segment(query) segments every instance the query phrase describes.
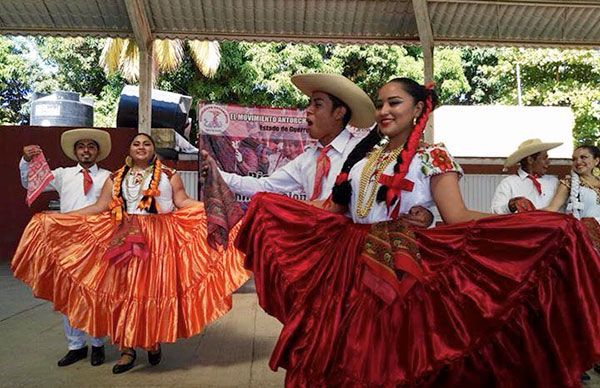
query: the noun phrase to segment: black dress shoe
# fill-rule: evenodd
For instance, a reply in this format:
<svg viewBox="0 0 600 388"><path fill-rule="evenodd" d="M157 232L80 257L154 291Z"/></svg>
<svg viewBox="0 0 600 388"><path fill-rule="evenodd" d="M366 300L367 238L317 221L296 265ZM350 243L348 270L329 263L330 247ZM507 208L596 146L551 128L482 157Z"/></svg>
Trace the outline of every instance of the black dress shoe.
<svg viewBox="0 0 600 388"><path fill-rule="evenodd" d="M115 364L112 369L112 373L115 374L120 374L125 372L133 368L136 358L136 353L134 349L131 349L121 352L121 356L127 355L131 357L131 361L125 364Z"/></svg>
<svg viewBox="0 0 600 388"><path fill-rule="evenodd" d="M159 343L158 350L156 351L148 351L148 360L151 365L157 365L160 363L162 356L162 350Z"/></svg>
<svg viewBox="0 0 600 388"><path fill-rule="evenodd" d="M61 359L57 363L59 367L62 367L70 365L78 361L87 357L87 355L88 349L86 345L85 347L79 349L73 350L69 350L67 354Z"/></svg>
<svg viewBox="0 0 600 388"><path fill-rule="evenodd" d="M92 366L98 366L104 363L105 359L105 353L104 346L97 347L93 346L92 347L91 355L91 359L90 361Z"/></svg>
<svg viewBox="0 0 600 388"><path fill-rule="evenodd" d="M581 381L583 382L591 380L591 376L586 372L584 372L581 376Z"/></svg>

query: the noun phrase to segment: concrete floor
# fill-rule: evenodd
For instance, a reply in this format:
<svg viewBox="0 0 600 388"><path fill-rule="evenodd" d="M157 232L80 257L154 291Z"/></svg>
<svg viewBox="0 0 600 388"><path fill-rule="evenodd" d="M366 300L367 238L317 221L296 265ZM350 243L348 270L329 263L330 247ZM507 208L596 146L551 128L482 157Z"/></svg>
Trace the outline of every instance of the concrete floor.
<svg viewBox="0 0 600 388"><path fill-rule="evenodd" d="M0 387L108 387L130 386L211 387L283 387L284 371L272 372L266 365L282 325L274 319L266 315L258 305L252 285L247 285L234 295L234 305L233 310L211 325L200 335L172 344L163 344L163 360L159 366L152 367L148 364L145 352L138 351L138 358L135 369L121 375L113 375L110 369L119 356L114 346L107 346L106 363L97 367L92 367L87 359L65 368L58 368L55 362L66 353L61 316L53 311L50 303L33 298L28 287L13 278L7 263L3 261L0 265L0 380ZM584 387L600 388L600 376L592 371L593 380L585 383Z"/></svg>
<svg viewBox="0 0 600 388"><path fill-rule="evenodd" d="M119 356L117 349L110 345L106 347L106 363L94 368L89 363L89 358L67 367L60 368L55 364L66 352L61 316L52 310L50 303L33 298L28 287L12 277L8 265L5 261L0 265L0 387L97 387L135 386L206 387L282 387L285 371L280 369L277 373L270 370L267 364L281 327L278 321L264 313L259 306L252 285L246 286L234 295L234 309L211 325L200 335L171 344L163 344L163 361L156 367L148 365L146 353L139 350L135 368L123 375L113 375L110 369Z"/></svg>

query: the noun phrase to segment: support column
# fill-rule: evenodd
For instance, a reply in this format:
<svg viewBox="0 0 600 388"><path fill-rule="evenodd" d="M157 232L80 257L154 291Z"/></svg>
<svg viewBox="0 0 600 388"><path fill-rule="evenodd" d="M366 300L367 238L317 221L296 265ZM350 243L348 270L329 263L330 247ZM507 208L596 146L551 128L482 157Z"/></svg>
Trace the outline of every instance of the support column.
<svg viewBox="0 0 600 388"><path fill-rule="evenodd" d="M144 133L150 134L151 122L151 110L152 70L153 44L153 39L148 18L146 12L145 3L141 0L125 0L125 4L131 26L139 51L139 88L138 111L138 131Z"/></svg>
<svg viewBox="0 0 600 388"><path fill-rule="evenodd" d="M423 54L424 66L424 82L426 84L434 80L434 61L433 57L434 49L434 45L433 34L427 4L427 0L412 0L413 8L421 45ZM424 141L432 144L434 140L434 132L433 117L430 117L427 127L424 134Z"/></svg>
<svg viewBox="0 0 600 388"><path fill-rule="evenodd" d="M152 64L153 48L151 44L148 49L144 50L140 48L139 63L139 77L138 122L138 132L143 133L150 134L151 130L152 104L152 98L151 94L152 88Z"/></svg>

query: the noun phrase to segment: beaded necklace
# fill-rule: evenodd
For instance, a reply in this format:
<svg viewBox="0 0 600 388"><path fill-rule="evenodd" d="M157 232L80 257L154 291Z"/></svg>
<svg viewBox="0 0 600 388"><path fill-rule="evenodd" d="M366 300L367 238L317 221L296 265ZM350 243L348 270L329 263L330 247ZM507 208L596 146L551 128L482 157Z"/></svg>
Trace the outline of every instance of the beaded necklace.
<svg viewBox="0 0 600 388"><path fill-rule="evenodd" d="M143 171L130 169L127 174L125 188L125 192L127 203L136 203L143 195L143 186L145 181L152 171L153 166L150 166L145 169ZM132 194L132 190L137 187L138 189L136 194Z"/></svg>
<svg viewBox="0 0 600 388"><path fill-rule="evenodd" d="M369 155L360 176L358 196L356 207L356 212L359 218L363 218L368 215L374 203L377 193L379 179L389 164L396 160L403 148L403 145L388 152L385 151L385 147L381 147L372 151ZM366 192L371 181L374 181L367 196ZM365 196L367 198L365 203Z"/></svg>
<svg viewBox="0 0 600 388"><path fill-rule="evenodd" d="M595 185L586 178L580 176L580 178L581 186L586 187L595 192L596 196L596 203L600 205L600 186ZM597 182L599 181L595 179L593 179Z"/></svg>

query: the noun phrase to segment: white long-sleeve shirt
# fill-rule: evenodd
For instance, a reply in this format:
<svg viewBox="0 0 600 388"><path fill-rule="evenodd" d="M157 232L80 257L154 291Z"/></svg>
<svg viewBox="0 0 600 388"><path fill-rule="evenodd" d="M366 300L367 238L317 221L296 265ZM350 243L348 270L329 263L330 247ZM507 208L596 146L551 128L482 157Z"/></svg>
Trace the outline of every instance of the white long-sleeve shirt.
<svg viewBox="0 0 600 388"><path fill-rule="evenodd" d="M539 194L532 180L526 177L529 174L520 168L517 173L518 174L509 176L502 180L496 189L492 200L491 207L492 212L498 214L509 214L511 213L508 207L509 200L515 197L524 197L531 201L534 206L538 209L543 208L549 205L556 191L559 181L555 176L547 175L537 178L541 185L542 193Z"/></svg>
<svg viewBox="0 0 600 388"><path fill-rule="evenodd" d="M86 196L83 189L83 167L79 165L73 167L59 168L52 170L54 178L44 189L44 191L57 191L60 197L60 209L61 213L77 210L95 203L99 196L105 181L110 175L110 171L100 168L95 164L89 170L93 183ZM28 173L29 163L22 158L19 165L22 186L27 189L28 183Z"/></svg>
<svg viewBox="0 0 600 388"><path fill-rule="evenodd" d="M221 171L221 175L228 186L234 193L250 197L259 192L267 192L284 193L302 191L310 197L313 193L317 159L322 145L318 143L307 147L303 153L282 167L276 170L269 177L260 177L242 176L235 174ZM344 162L361 138L352 135L348 130L344 129L330 144L331 148L327 154L330 160L330 169L328 175L324 178L321 193L319 200L328 198L334 185L336 177L340 172Z"/></svg>

